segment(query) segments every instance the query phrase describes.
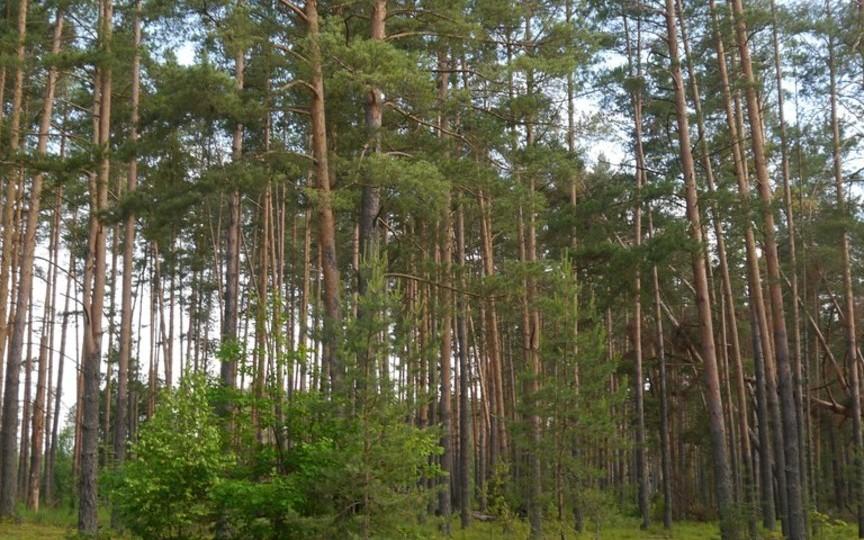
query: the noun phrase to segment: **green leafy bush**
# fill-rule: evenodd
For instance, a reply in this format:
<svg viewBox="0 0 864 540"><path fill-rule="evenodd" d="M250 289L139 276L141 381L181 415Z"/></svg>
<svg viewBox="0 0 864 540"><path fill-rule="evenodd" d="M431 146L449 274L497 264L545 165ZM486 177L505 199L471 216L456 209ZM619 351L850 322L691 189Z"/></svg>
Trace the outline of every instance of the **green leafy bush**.
<svg viewBox="0 0 864 540"><path fill-rule="evenodd" d="M166 392L160 401L154 416L141 428L139 440L132 446L132 457L123 469L115 487L113 500L126 526L132 533L145 538L162 539L182 538L187 539L207 536L214 520L216 506L212 493L223 473L233 460L224 448L218 420L209 401L210 388L204 376L186 377L175 392Z"/></svg>

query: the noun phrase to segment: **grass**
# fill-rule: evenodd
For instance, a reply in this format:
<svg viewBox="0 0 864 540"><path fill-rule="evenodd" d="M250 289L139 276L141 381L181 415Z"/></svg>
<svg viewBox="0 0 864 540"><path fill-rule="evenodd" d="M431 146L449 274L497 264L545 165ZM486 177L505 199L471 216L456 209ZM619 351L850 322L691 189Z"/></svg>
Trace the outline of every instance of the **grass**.
<svg viewBox="0 0 864 540"><path fill-rule="evenodd" d="M45 508L36 513L21 507L18 512L18 518L13 522L0 522L0 540L42 540L64 539L74 530L76 522L76 515L74 510L68 507L50 508Z"/></svg>
<svg viewBox="0 0 864 540"><path fill-rule="evenodd" d="M704 540L719 539L719 529L715 523L701 523L691 522L675 523L671 531L666 531L660 526L653 526L646 530L640 530L638 520L621 519L612 524L602 526L598 537L586 522L586 531L578 534L570 530L565 532L563 539L570 540L593 540L597 538L604 540ZM526 523L519 521L511 523L505 530L504 524L500 522L475 522L466 530L461 529L457 521L452 525L450 538L457 540L494 540L506 538L523 539L528 537L529 529ZM555 522L548 521L544 523L545 537L555 540L562 538L560 529ZM447 538L439 533L436 538Z"/></svg>
<svg viewBox="0 0 864 540"><path fill-rule="evenodd" d="M638 520L617 517L612 523L603 526L597 535L591 530L578 534L568 530L564 536L565 540L650 540L712 540L720 538L717 523L676 522L670 531L664 530L661 525L653 525L647 530L640 530ZM76 517L74 511L67 508L54 508L34 513L21 510L20 519L15 522L0 522L0 540L57 540L69 538L74 534ZM518 520L510 522L507 528L502 521L482 522L474 521L468 529L462 530L459 526L458 520L454 520L449 537L443 535L431 524L418 535L410 535L414 539L491 540L528 538L529 530L527 523ZM813 540L846 540L857 537L854 525L837 520L826 519L813 536ZM556 540L561 539L560 530L555 522L546 521L543 528L547 539ZM776 535L765 534L762 538L766 540L780 538ZM100 515L100 523L108 523L108 515Z"/></svg>
<svg viewBox="0 0 864 540"><path fill-rule="evenodd" d="M66 538L70 530L64 527L60 527L53 525L47 525L23 522L21 523L0 523L0 539L5 540L61 540Z"/></svg>

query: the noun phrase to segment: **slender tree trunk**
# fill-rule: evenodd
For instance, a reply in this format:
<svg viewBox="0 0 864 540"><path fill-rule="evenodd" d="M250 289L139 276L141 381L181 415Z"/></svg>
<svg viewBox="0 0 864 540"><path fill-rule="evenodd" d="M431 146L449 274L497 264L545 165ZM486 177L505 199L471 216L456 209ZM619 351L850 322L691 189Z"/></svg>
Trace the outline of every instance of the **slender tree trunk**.
<svg viewBox="0 0 864 540"><path fill-rule="evenodd" d="M777 368L782 418L788 508L788 535L793 540L806 537L800 462L800 436L794 396L794 384L788 346L783 296L772 206L772 193L765 155L761 112L757 92L757 85L750 57L747 28L742 0L733 0L736 33L742 70L747 84L745 88L750 125L752 147L762 209L764 248L772 313L773 334Z"/></svg>
<svg viewBox="0 0 864 540"><path fill-rule="evenodd" d="M50 415L50 410L46 414L47 390L51 383L47 381L50 371L48 363L50 345L49 340L52 335L54 312L54 288L56 284L56 269L59 239L61 200L57 197L49 240L49 262L42 323L38 362L37 391L33 406L31 453L26 503L28 508L35 511L39 510L43 451L43 445L45 438L45 429L46 417Z"/></svg>
<svg viewBox="0 0 864 540"><path fill-rule="evenodd" d="M239 288L241 225L241 198L239 190L234 190L229 196L228 209L229 221L226 233L224 298L221 337L222 344L233 350L240 345L237 342L237 333L239 310ZM237 363L240 359L239 353L223 355L220 368L220 380L222 385L229 393L237 387ZM244 87L245 67L245 51L239 47L234 57L235 75L235 91L241 93ZM234 127L232 138L232 160L236 162L242 160L244 126L238 122ZM230 431L230 423L231 408L230 399L226 399L220 412L228 422Z"/></svg>
<svg viewBox="0 0 864 540"><path fill-rule="evenodd" d="M64 369L66 357L66 344L72 286L76 276L74 257L70 251L69 258L69 269L66 282L58 358L57 384L54 396L54 407L49 450L47 454L45 472L45 501L49 504L54 504L54 468L56 461L62 393L63 389ZM76 223L73 217L72 229Z"/></svg>
<svg viewBox="0 0 864 540"><path fill-rule="evenodd" d="M120 327L116 410L114 434L114 459L121 467L125 460L128 419L129 397L128 388L132 338L133 307L132 302L132 282L135 258L135 214L130 211L126 218L124 229L124 245L121 293L121 323ZM139 107L140 97L140 55L141 33L141 0L136 0L133 24L133 51L132 70L130 142L134 145L138 140ZM137 190L137 158L134 153L128 164L126 192L128 196Z"/></svg>
<svg viewBox="0 0 864 540"><path fill-rule="evenodd" d="M360 214L359 219L359 249L361 258L370 256L374 249L373 245L377 243L378 231L377 221L381 208L380 191L373 178L368 178L362 189ZM368 152L377 154L381 152L381 137L383 96L380 89L373 86L368 89L365 105L365 124L366 122ZM370 22L370 36L373 41L384 41L386 36L387 0L374 0L371 5ZM365 292L366 286L365 280L361 273L358 277L358 294L362 296Z"/></svg>
<svg viewBox="0 0 864 540"><path fill-rule="evenodd" d="M489 300L485 312L486 318L485 325L486 350L489 361L489 369L491 380L493 413L491 417L490 438L490 465L494 468L497 464L499 458L507 456L509 451L505 406L501 340L498 324L498 313L496 300L493 296ZM481 190L478 195L478 203L480 211L481 245L484 277L488 279L494 276L495 270L491 212L491 202L487 202L488 196Z"/></svg>
<svg viewBox="0 0 864 540"><path fill-rule="evenodd" d="M18 461L18 473L17 477L19 497L26 500L26 492L29 475L30 449L30 429L32 418L32 385L33 363L32 347L33 333L33 288L31 280L28 295L28 306L26 310L26 349L24 353L23 367L24 371L24 382L19 452ZM16 315L18 307L16 304Z"/></svg>
<svg viewBox="0 0 864 540"><path fill-rule="evenodd" d="M852 279L849 231L844 229L841 238L841 253L843 273L845 334L849 369L849 384L851 388L853 443L853 475L852 482L855 487L856 505L859 538L864 538L864 466L862 466L862 455L864 455L864 434L862 430L861 390L859 379L859 361L856 331L855 298ZM842 151L836 77L836 63L834 39L830 29L828 40L830 95L830 116L832 136L832 168L835 186L837 207L843 216L848 214L842 167ZM826 14L830 24L833 18L830 0L826 0Z"/></svg>
<svg viewBox="0 0 864 540"><path fill-rule="evenodd" d="M462 529L466 528L470 525L471 517L471 508L470 476L472 448L471 438L470 381L467 335L467 324L466 320L469 316L468 308L464 295L460 295L457 319L457 338L459 349L459 385L460 389L459 400L459 492L460 518ZM463 208L460 203L457 212L457 263L461 277L459 281L460 287L464 289L466 284L465 271L465 229Z"/></svg>
<svg viewBox="0 0 864 540"><path fill-rule="evenodd" d="M451 397L450 376L453 345L452 341L453 303L453 294L450 289L443 287L439 290L440 312L441 358L439 418L441 422L441 470L447 476L438 492L438 512L444 519L444 532L449 535L452 493L455 480L454 475L452 438L453 424L450 412L452 395ZM449 283L452 275L453 257L453 220L450 208L451 195L448 189L440 226L439 247L441 255L441 282ZM448 120L443 110L447 98L449 81L448 71L450 66L445 52L438 51L438 68L440 72L438 80L438 93L439 103L442 109L438 114L439 137L444 138L444 133L449 129Z"/></svg>
<svg viewBox="0 0 864 540"><path fill-rule="evenodd" d="M772 350L769 334L755 238L749 215L750 201L750 189L738 117L733 107L733 101L725 56L725 49L720 31L716 8L711 0L712 23L727 124L732 142L732 153L741 204L745 212L744 229L749 296L754 309L750 309L753 320L754 336L759 336L759 342L754 338L754 363L756 367L757 391L757 417L759 421L759 449L762 491L762 510L763 526L772 531L775 526L775 514L773 480L771 480L773 459L771 452L770 426L769 416L771 412L777 412L777 407L771 407L768 402L776 405L776 399L770 399L776 386L766 384L770 376L766 367ZM783 436L775 429L775 434L781 442Z"/></svg>
<svg viewBox="0 0 864 540"><path fill-rule="evenodd" d="M644 379L643 372L642 335L641 270L637 267L635 271L633 297L633 319L632 340L634 360L634 402L636 421L635 438L636 476L638 492L638 505L642 521L640 526L644 531L650 524L650 510L648 498L644 398ZM634 249L639 250L642 242L642 208L641 195L645 177L644 151L642 144L642 94L640 89L630 92L634 115L634 137L636 158L635 187L636 199L633 211L633 239ZM630 45L629 29L625 17L625 32L627 32L627 53L630 76L641 80L642 74L641 49L641 16L637 21L637 31L635 57Z"/></svg>
<svg viewBox="0 0 864 540"><path fill-rule="evenodd" d="M675 99L680 155L684 174L687 212L691 238L699 247L692 255L693 274L700 328L706 387L706 396L712 445L712 457L714 464L717 501L719 505L722 535L724 539L736 539L740 537L739 527L734 518L734 500L723 416L723 408L717 364L713 325L704 251L694 165L689 134L689 125L684 87L679 58L674 4L672 0L666 0L665 6L666 26L673 82L675 89Z"/></svg>
<svg viewBox="0 0 864 540"><path fill-rule="evenodd" d="M804 411L805 390L803 383L804 378L802 356L801 315L797 300L799 293L797 242L796 226L793 209L790 174L788 139L785 120L782 64L780 62L780 46L775 1L770 0L772 20L772 39L777 97L777 109L780 139L781 159L781 168L783 184L783 194L788 243L789 262L791 269L791 278L790 287L793 300L792 305L793 373L794 395L800 440L801 454L800 465L801 471L802 499L805 505L804 518L806 526L807 520L806 507L809 489L807 460L808 448L805 437L807 420Z"/></svg>
<svg viewBox="0 0 864 540"><path fill-rule="evenodd" d="M666 360L661 303L659 273L656 265L652 265L652 272L657 348L657 356L659 367L660 391L660 443L663 499L664 503L663 516L664 528L669 529L672 524L672 510L673 506L672 493L672 482L671 451L669 417L667 360ZM649 235L654 236L653 215L649 211Z"/></svg>
<svg viewBox="0 0 864 540"><path fill-rule="evenodd" d="M721 274L723 304L726 309L721 310L725 316L732 347L732 358L736 373L737 396L740 409L737 414L741 439L740 457L744 464L744 489L748 501L752 499L753 472L749 434L748 408L742 355L738 329L738 322L727 254L725 236L720 215L716 203L712 203L710 207L714 232L717 244L717 252ZM676 4L680 19L681 33L687 68L696 116L698 137L700 141L700 154L709 194L716 194L715 182L702 109L702 100L698 80L691 56L685 16L681 0L677 0ZM753 528L752 513L748 513L748 518Z"/></svg>

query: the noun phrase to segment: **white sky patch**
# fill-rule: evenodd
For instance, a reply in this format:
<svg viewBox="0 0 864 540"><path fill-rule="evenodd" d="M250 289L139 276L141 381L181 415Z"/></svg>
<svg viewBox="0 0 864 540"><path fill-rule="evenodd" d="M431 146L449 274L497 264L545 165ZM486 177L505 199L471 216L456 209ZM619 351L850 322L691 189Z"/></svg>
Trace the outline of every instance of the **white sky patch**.
<svg viewBox="0 0 864 540"><path fill-rule="evenodd" d="M190 66L194 64L196 56L195 45L190 41L186 41L175 51L179 65Z"/></svg>

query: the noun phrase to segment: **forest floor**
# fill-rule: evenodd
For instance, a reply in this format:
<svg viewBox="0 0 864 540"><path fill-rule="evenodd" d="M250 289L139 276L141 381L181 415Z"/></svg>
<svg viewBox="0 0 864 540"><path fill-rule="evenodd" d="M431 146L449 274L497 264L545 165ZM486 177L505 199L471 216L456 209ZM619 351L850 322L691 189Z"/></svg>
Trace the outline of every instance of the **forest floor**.
<svg viewBox="0 0 864 540"><path fill-rule="evenodd" d="M706 523L677 523L672 531L663 531L662 527L652 528L647 531L641 531L635 521L631 523L624 523L602 528L599 538L603 540L707 540L720 537L716 524ZM74 518L52 513L27 516L21 523L0 523L0 540L58 540L68 538L74 529ZM509 538L522 539L528 536L528 525L521 522L513 522L506 533L501 523L495 522L475 522L466 530L460 529L458 523L454 523L450 538L454 540L493 540ZM573 540L587 540L596 538L594 534L586 532L580 535L569 535L564 537ZM556 539L560 538L558 532L550 530L548 537ZM429 530L430 538L448 538ZM65 516L66 522L59 522Z"/></svg>
<svg viewBox="0 0 864 540"><path fill-rule="evenodd" d="M575 535L571 533L564 535L565 540L719 540L719 530L716 523L685 522L675 523L670 531L665 530L659 525L654 525L647 530L640 530L637 520L619 519L614 524L604 525L596 535L594 531L588 531ZM72 537L74 530L74 515L65 510L54 510L35 514L24 515L20 522L12 523L0 523L0 540L59 540ZM433 530L426 531L429 539L476 540L523 539L528 537L529 529L526 523L519 521L511 522L506 530L501 522L474 522L468 529L462 530L457 522L454 523L449 537ZM855 538L855 530L851 524L835 524L814 535L814 540L843 540ZM547 537L557 540L562 536L552 523L548 523L545 533ZM765 535L765 539L777 538L777 536ZM110 538L129 538L119 535ZM419 538L416 534L410 538Z"/></svg>

